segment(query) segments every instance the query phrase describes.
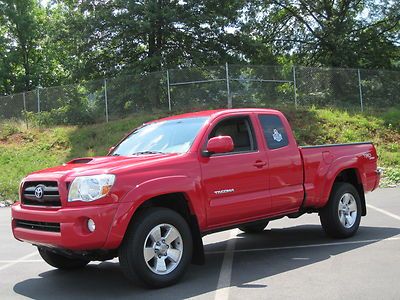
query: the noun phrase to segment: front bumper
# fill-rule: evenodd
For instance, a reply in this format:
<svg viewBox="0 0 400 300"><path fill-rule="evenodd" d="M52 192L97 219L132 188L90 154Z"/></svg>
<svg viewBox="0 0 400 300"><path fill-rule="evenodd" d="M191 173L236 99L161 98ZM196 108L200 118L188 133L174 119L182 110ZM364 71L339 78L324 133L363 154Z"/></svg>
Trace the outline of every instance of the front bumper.
<svg viewBox="0 0 400 300"><path fill-rule="evenodd" d="M42 208L26 208L19 203L12 206L12 228L14 236L16 239L36 245L74 250L85 250L102 249L106 243L115 214L118 208L118 204L97 205L85 207L62 208L54 210ZM24 221L59 224L59 232L54 232L23 227L20 226L18 221ZM95 232L90 232L87 226L87 222L89 218L95 221L96 227Z"/></svg>

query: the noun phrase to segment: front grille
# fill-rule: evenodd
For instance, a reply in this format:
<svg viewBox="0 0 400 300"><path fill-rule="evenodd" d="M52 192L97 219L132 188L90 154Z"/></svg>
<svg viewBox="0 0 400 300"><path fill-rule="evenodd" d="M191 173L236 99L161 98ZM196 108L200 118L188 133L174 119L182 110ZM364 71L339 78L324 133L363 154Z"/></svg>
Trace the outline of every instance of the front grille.
<svg viewBox="0 0 400 300"><path fill-rule="evenodd" d="M22 204L28 205L39 206L45 206L60 207L61 205L60 197L57 182L47 181L49 182L26 182L23 187L21 200Z"/></svg>
<svg viewBox="0 0 400 300"><path fill-rule="evenodd" d="M17 227L29 229L34 230L44 231L53 232L60 232L60 223L40 222L35 221L19 220L15 219L15 226Z"/></svg>

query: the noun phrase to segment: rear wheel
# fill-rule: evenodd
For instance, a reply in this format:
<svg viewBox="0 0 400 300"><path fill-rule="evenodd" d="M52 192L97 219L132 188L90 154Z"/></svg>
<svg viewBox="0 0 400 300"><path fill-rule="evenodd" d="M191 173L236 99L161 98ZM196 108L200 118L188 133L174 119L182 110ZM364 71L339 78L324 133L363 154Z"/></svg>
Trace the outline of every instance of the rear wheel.
<svg viewBox="0 0 400 300"><path fill-rule="evenodd" d="M354 186L348 183L336 183L333 187L328 203L320 212L320 218L322 226L326 233L331 236L337 238L345 238L353 236L357 231L359 227L361 216L361 201L358 192Z"/></svg>
<svg viewBox="0 0 400 300"><path fill-rule="evenodd" d="M38 248L39 253L42 258L50 265L56 268L60 269L69 270L82 268L86 266L86 265L91 261L82 259L74 258L70 258L53 252L47 249L43 248Z"/></svg>
<svg viewBox="0 0 400 300"><path fill-rule="evenodd" d="M138 281L149 287L158 288L168 286L174 284L182 277L188 266L192 257L192 252L193 246L190 228L184 218L176 212L172 210L164 208L149 208L135 216L134 222L130 226L120 250L119 256L120 264L126 276L133 281Z"/></svg>
<svg viewBox="0 0 400 300"><path fill-rule="evenodd" d="M263 232L266 226L268 225L269 221L261 221L263 222L259 222L252 224L241 226L238 228L242 231L246 233L258 233Z"/></svg>

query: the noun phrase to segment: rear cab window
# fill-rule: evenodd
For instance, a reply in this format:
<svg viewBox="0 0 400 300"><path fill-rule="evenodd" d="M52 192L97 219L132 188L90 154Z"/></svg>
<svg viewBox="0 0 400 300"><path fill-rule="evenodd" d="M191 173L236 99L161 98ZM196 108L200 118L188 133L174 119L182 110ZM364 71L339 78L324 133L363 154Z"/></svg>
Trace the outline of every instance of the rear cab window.
<svg viewBox="0 0 400 300"><path fill-rule="evenodd" d="M258 117L262 128L266 143L268 148L272 150L274 149L278 149L283 147L288 146L289 142L286 130L279 116L270 114L259 114Z"/></svg>

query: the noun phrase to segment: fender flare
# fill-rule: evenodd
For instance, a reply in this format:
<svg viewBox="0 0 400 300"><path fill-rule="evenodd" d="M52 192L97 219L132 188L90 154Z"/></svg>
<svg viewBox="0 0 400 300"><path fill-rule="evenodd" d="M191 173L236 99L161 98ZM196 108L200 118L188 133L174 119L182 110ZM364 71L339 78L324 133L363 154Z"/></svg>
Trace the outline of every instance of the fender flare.
<svg viewBox="0 0 400 300"><path fill-rule="evenodd" d="M329 199L330 194L332 190L334 183L338 175L343 171L348 169L352 169L356 170L357 179L364 188L366 182L365 173L363 177L363 172L359 169L359 165L356 157L352 157L346 156L348 157L342 157L332 162L331 167L328 171L325 176L325 182L322 189L321 194L321 199L323 204L325 205Z"/></svg>

